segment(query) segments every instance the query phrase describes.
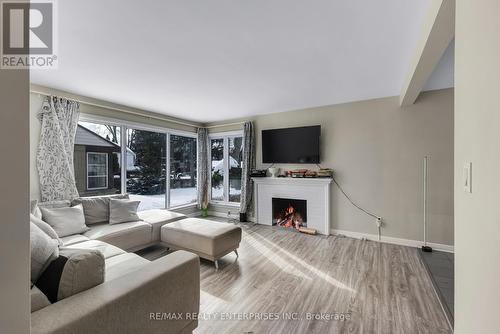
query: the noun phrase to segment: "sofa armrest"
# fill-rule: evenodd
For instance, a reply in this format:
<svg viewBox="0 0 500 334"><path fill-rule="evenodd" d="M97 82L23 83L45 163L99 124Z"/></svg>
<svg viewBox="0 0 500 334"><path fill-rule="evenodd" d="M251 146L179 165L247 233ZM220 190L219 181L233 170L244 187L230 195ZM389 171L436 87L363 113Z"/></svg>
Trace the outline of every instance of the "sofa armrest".
<svg viewBox="0 0 500 334"><path fill-rule="evenodd" d="M199 257L194 254L183 251L177 251L152 262L146 265L139 270L107 282L53 304L31 314L31 333L39 334L46 333L91 333L96 334L107 333L177 333L192 330L197 326L197 319L189 316L199 312L200 294L200 270ZM168 319L168 314L181 314L179 319Z"/></svg>

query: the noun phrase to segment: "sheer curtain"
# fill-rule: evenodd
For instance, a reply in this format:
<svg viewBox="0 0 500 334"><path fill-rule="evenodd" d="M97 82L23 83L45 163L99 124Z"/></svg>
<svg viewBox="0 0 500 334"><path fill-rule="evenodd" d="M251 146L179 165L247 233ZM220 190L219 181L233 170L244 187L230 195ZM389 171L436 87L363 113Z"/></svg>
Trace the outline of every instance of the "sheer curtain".
<svg viewBox="0 0 500 334"><path fill-rule="evenodd" d="M254 126L252 122L245 122L244 126L243 143L243 163L241 185L242 183L241 190L240 213L246 214L251 211L252 205L252 197L253 191L252 182L250 176L251 170L255 168L255 139Z"/></svg>
<svg viewBox="0 0 500 334"><path fill-rule="evenodd" d="M208 128L198 128L197 156L198 156L197 174L198 190L198 209L206 209L208 206L208 185L209 181L208 158L208 148L209 144L208 135Z"/></svg>
<svg viewBox="0 0 500 334"><path fill-rule="evenodd" d="M56 97L56 96L46 97L38 116L41 122L41 131L37 153L36 160L39 177L41 196L42 201L66 200L70 200L78 197L74 174L73 154L75 137L80 111L78 102Z"/></svg>

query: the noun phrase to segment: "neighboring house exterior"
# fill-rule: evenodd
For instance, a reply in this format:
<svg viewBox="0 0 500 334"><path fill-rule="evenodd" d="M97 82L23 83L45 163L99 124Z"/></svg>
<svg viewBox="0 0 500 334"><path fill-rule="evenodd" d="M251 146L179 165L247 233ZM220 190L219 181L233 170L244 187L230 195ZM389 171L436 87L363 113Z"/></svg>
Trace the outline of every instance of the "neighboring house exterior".
<svg viewBox="0 0 500 334"><path fill-rule="evenodd" d="M104 138L92 131L78 124L75 138L74 155L74 167L76 183L80 196L87 196L119 193L121 181L119 159L120 161L120 146ZM135 158L135 154L131 151L131 158Z"/></svg>

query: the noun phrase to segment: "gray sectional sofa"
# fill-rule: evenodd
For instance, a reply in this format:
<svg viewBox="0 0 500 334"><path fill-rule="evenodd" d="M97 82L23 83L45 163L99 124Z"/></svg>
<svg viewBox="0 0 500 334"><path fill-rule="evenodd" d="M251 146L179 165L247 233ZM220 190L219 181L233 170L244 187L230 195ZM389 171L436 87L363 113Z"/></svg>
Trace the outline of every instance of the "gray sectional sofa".
<svg viewBox="0 0 500 334"><path fill-rule="evenodd" d="M98 250L104 255L105 267L104 283L51 304L35 286L31 290L32 304L31 325L32 333L38 334L53 333L94 333L191 333L197 326L196 316L185 316L181 319L167 320L166 314L195 315L199 310L200 286L200 270L199 257L191 252L178 251L151 262L131 252L133 252L160 242L161 226L186 218L185 215L165 210L150 210L137 213L141 221L129 222L111 225L106 222L95 222L100 219L85 218L93 222L86 222L90 229L84 233L71 235L61 238L63 249L91 249ZM43 207L70 206L71 202L58 202L38 205Z"/></svg>

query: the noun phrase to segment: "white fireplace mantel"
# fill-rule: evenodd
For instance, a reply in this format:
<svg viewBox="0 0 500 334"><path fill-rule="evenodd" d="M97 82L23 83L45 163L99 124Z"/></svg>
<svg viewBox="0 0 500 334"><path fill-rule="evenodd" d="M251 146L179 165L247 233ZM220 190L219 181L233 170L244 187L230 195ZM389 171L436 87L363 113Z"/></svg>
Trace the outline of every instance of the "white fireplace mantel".
<svg viewBox="0 0 500 334"><path fill-rule="evenodd" d="M257 219L257 223L267 225L272 225L272 198L282 198L301 199L307 201L307 224L308 228L316 229L319 234L329 235L330 228L330 185L332 182L332 178L292 178L286 177L282 178L276 177L267 177L257 178L251 178L254 182L255 205L256 203L255 211Z"/></svg>

